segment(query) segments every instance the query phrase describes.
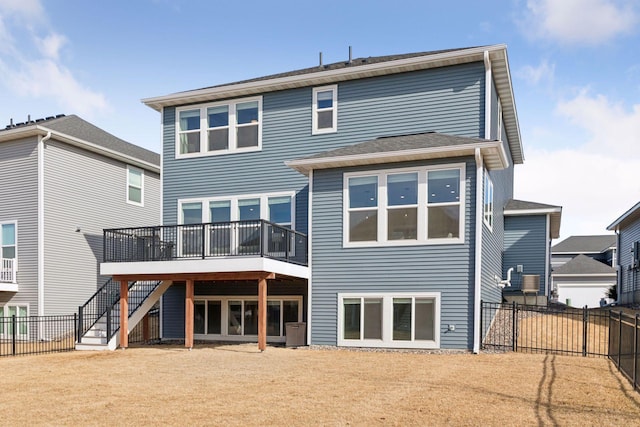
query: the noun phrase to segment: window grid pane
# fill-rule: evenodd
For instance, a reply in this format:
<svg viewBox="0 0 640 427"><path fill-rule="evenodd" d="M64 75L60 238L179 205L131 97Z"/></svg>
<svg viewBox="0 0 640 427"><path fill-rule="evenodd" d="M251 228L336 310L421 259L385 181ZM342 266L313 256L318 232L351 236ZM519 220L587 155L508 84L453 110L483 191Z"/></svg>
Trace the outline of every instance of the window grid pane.
<svg viewBox="0 0 640 427"><path fill-rule="evenodd" d="M344 299L343 303L344 309L344 339L353 339L360 340L360 319L361 301L359 298L355 299Z"/></svg>

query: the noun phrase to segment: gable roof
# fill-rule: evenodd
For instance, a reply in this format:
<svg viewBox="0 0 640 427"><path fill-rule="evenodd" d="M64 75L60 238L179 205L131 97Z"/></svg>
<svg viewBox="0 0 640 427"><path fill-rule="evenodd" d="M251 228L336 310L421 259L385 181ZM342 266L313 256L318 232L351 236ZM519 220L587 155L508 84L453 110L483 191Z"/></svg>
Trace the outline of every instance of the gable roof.
<svg viewBox="0 0 640 427"><path fill-rule="evenodd" d="M306 68L257 78L143 99L144 104L160 112L165 107L215 101L295 88L333 84L345 81L414 71L474 62L484 62L486 67L490 65L496 90L501 100L504 124L513 160L517 164L523 163L524 157L506 49L506 45L492 45L475 47L363 58L339 62L322 66Z"/></svg>
<svg viewBox="0 0 640 427"><path fill-rule="evenodd" d="M509 164L501 142L474 138L456 136L432 132L417 134L382 137L348 146L322 152L303 158L284 162L290 167L308 176L310 170L378 164L407 161L466 156L473 156L476 148L480 149L487 161L487 166L491 169L503 169Z"/></svg>
<svg viewBox="0 0 640 427"><path fill-rule="evenodd" d="M38 135L45 136L50 132L55 139L113 158L156 172L160 173L160 158L159 154L123 140L74 115L58 115L53 117L11 125L0 131L0 142Z"/></svg>
<svg viewBox="0 0 640 427"><path fill-rule="evenodd" d="M561 266L553 270L553 276L562 275L616 275L616 269L608 265L582 254L580 254Z"/></svg>
<svg viewBox="0 0 640 427"><path fill-rule="evenodd" d="M571 236L564 240L558 243L552 247L552 253L556 254L561 253L573 253L580 254L591 253L589 254L606 252L609 248L616 247L616 237L613 233L609 235L574 236Z"/></svg>
<svg viewBox="0 0 640 427"><path fill-rule="evenodd" d="M555 239L559 237L561 219L562 207L534 202L513 199L509 199L505 205L503 214L507 216L544 215L550 215L550 237Z"/></svg>
<svg viewBox="0 0 640 427"><path fill-rule="evenodd" d="M622 228L631 223L639 219L640 219L640 202L639 202L631 208L617 219L611 224L607 228L607 230L614 231L618 231Z"/></svg>

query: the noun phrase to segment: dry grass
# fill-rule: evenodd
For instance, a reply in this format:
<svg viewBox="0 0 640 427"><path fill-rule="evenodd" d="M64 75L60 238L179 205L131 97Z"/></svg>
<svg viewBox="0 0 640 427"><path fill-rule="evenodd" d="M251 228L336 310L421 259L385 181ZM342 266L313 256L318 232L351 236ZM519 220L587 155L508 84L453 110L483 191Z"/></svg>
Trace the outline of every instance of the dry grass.
<svg viewBox="0 0 640 427"><path fill-rule="evenodd" d="M154 346L100 353L80 352L0 359L0 389L3 393L1 416L4 425L359 425L624 425L636 425L640 416L640 397L606 359L527 354L427 354L269 348L261 354L254 344L225 346L202 346L191 351L175 346Z"/></svg>

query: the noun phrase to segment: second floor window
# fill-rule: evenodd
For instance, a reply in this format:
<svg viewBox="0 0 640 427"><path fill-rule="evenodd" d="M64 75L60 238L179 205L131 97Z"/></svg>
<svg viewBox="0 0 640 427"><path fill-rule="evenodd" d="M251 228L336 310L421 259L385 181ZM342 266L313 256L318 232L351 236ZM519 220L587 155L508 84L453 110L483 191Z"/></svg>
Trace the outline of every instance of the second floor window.
<svg viewBox="0 0 640 427"><path fill-rule="evenodd" d="M0 258L9 259L15 259L17 250L16 237L16 223L6 223L0 224Z"/></svg>
<svg viewBox="0 0 640 427"><path fill-rule="evenodd" d="M318 134L336 132L337 130L337 85L313 88L313 105L312 130L312 134Z"/></svg>
<svg viewBox="0 0 640 427"><path fill-rule="evenodd" d="M488 228L492 230L494 217L493 212L493 183L489 175L487 170L485 168L484 173L484 201L483 206L484 218L484 222Z"/></svg>
<svg viewBox="0 0 640 427"><path fill-rule="evenodd" d="M262 114L262 98L258 97L182 108L177 110L177 138L176 157L183 157L222 154L232 152L260 150L261 146Z"/></svg>
<svg viewBox="0 0 640 427"><path fill-rule="evenodd" d="M142 170L135 168L131 167L127 167L127 202L138 205L143 205L143 185L144 175Z"/></svg>

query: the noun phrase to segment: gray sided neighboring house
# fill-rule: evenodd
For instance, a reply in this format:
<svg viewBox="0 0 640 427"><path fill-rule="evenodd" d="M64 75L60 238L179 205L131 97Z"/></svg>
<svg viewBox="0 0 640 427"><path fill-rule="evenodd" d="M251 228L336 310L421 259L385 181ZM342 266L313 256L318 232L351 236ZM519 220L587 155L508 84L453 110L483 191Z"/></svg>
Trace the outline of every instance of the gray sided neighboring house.
<svg viewBox="0 0 640 427"><path fill-rule="evenodd" d="M623 304L631 304L636 305L640 304L640 201L608 226L608 230L617 232L617 262L618 278L617 282L618 288L618 301Z"/></svg>
<svg viewBox="0 0 640 427"><path fill-rule="evenodd" d="M59 116L11 125L0 131L0 220L1 263L0 276L0 316L19 315L50 315L74 313L109 277L99 276L99 264L102 260L104 228L125 224L131 226L160 222L160 155L124 141L75 116Z"/></svg>

